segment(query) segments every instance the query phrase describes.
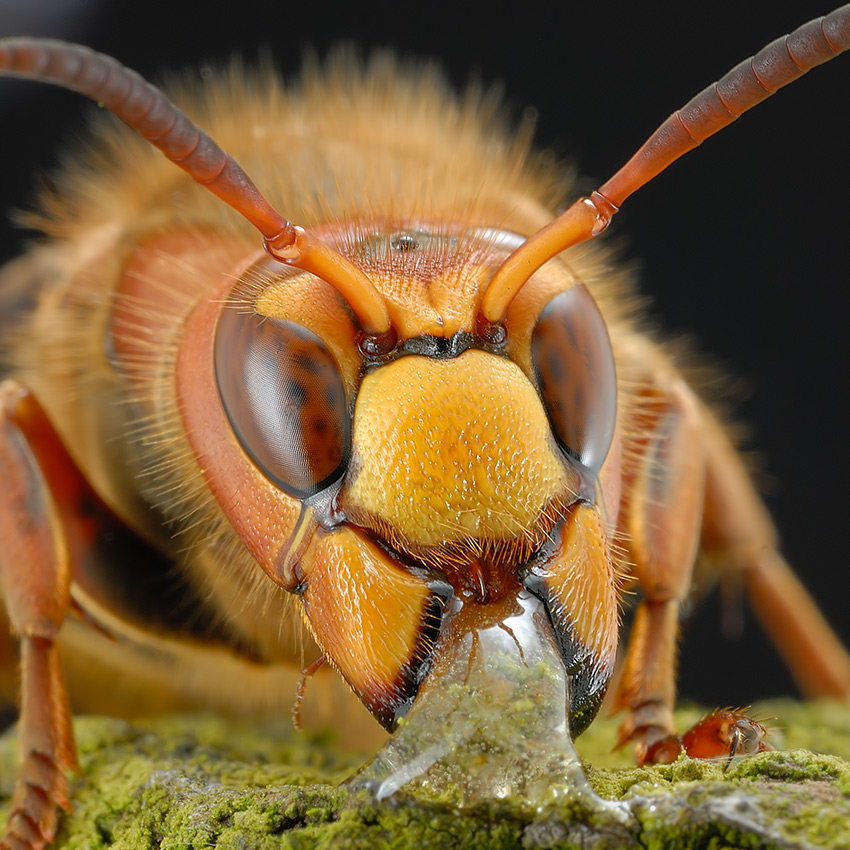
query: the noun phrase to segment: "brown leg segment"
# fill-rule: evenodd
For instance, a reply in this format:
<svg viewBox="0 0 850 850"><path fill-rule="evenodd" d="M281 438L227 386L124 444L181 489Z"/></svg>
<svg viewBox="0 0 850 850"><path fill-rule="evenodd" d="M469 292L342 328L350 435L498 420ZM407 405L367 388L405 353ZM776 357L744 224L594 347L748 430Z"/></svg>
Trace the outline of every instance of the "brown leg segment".
<svg viewBox="0 0 850 850"><path fill-rule="evenodd" d="M712 421L707 429L707 473L705 512L703 526L703 549L707 562L718 571L741 571L751 605L804 693L812 697L836 697L850 702L850 656L826 621L805 589L778 552L775 530L737 453L720 427Z"/></svg>
<svg viewBox="0 0 850 850"><path fill-rule="evenodd" d="M649 749L674 734L672 711L675 699L675 674L680 607L690 590L702 516L705 473L703 422L698 403L683 381L674 380L645 394L639 423L642 435L633 452L621 515L635 574L644 597L637 609L615 698L615 707L629 712L621 727L620 742L634 741L639 763L644 760Z"/></svg>
<svg viewBox="0 0 850 850"><path fill-rule="evenodd" d="M15 382L0 383L0 577L10 624L21 645L21 699L20 732L21 766L13 794L11 814L0 842L1 850L40 850L56 836L58 808L69 809L67 771L78 769L67 696L54 639L70 605L70 553L80 541L79 535L67 533L74 492L79 495L85 484L33 396Z"/></svg>
<svg viewBox="0 0 850 850"><path fill-rule="evenodd" d="M638 760L665 761L676 757L683 741L673 734L672 715L679 606L689 592L697 543L701 544L702 559L718 573L737 573L743 577L751 604L806 695L836 697L850 702L850 656L790 568L778 553L775 530L740 457L721 426L696 400L683 384L647 391L643 414L637 420L643 436L633 441L635 446L626 484L621 524L627 535L633 570L644 596L637 609L614 705L629 712L621 728L621 742L634 741ZM736 715L751 725L751 719Z"/></svg>

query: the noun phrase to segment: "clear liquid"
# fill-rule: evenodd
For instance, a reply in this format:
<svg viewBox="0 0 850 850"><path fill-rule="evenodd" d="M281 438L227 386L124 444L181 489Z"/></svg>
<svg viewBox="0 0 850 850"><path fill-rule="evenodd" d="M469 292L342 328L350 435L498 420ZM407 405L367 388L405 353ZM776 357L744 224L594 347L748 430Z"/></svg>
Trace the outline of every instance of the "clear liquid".
<svg viewBox="0 0 850 850"><path fill-rule="evenodd" d="M447 619L433 665L413 705L392 738L350 782L355 787L369 786L378 801L403 791L463 806L511 796L535 808L569 795L604 804L589 787L570 736L568 714L568 682L546 612L538 599L522 590L516 599L489 605L466 604Z"/></svg>

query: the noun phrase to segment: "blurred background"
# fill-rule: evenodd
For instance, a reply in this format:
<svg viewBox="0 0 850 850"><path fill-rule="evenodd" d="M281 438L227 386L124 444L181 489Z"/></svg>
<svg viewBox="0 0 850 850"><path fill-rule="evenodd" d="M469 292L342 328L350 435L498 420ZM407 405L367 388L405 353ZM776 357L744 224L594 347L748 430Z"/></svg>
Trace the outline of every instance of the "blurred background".
<svg viewBox="0 0 850 850"><path fill-rule="evenodd" d="M850 643L846 530L848 521L847 387L848 383L848 181L850 58L844 57L810 73L677 164L627 203L611 230L640 272L641 290L653 299L655 324L669 334L690 333L698 347L725 370L738 419L750 426L749 448L757 450L763 472L761 484L783 540L783 550L845 641ZM650 4L562 3L555 13L551 3L277 3L240 0L223 13L206 4L183 0L132 2L113 0L0 0L0 35L36 35L75 40L112 55L157 83L162 71L195 74L236 54L252 60L261 48L270 48L285 75L297 72L306 45L322 54L339 42L394 49L406 57L436 58L458 88L472 78L502 86L505 102L517 119L529 108L537 114L538 144L575 163L591 189L608 177L670 112L766 43L829 9L812 2L718 2L697 6L677 2ZM714 593L694 611L685 632L680 668L680 695L710 705L742 705L763 697L795 693L794 685L749 612L745 609L739 637L723 636L721 601ZM1 214L30 204L32 175L51 169L58 153L84 134L85 119L92 107L74 95L37 84L0 80ZM17 254L28 236L0 224L0 261Z"/></svg>

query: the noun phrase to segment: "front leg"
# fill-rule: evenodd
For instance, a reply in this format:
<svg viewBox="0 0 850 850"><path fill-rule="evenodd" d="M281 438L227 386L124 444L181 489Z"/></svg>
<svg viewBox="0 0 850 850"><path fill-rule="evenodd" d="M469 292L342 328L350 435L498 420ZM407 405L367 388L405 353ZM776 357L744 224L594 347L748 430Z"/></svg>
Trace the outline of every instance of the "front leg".
<svg viewBox="0 0 850 850"><path fill-rule="evenodd" d="M739 456L722 427L680 379L657 374L645 382L631 415L631 438L627 450L620 524L643 598L638 605L615 698L615 707L629 711L621 727L620 742L634 741L639 762L674 760L690 737L678 738L674 733L672 717L680 607L690 590L697 549L706 568L720 577L725 573L738 573L743 579L752 605L805 694L850 700L850 657L793 572L778 553L775 530ZM730 730L709 748L715 757L740 752L741 729L759 731L759 724L737 713L733 724L723 723L728 712L714 712L704 727ZM684 750L703 753L706 736L695 727L691 736L698 744Z"/></svg>
<svg viewBox="0 0 850 850"><path fill-rule="evenodd" d="M68 700L55 639L70 605L70 569L72 552L80 542L81 528L74 526L80 499L89 500L89 489L34 397L16 382L0 383L0 582L11 627L20 644L21 693L20 732L21 766L13 792L11 813L0 843L2 850L39 850L55 838L59 809L70 809L67 772L78 769Z"/></svg>
<svg viewBox="0 0 850 850"><path fill-rule="evenodd" d="M682 380L674 378L665 386L647 388L637 402L629 463L626 467L620 526L625 533L627 550L643 597L637 608L615 697L615 708L629 711L621 727L620 742L634 741L638 762L674 759L680 748L674 730L675 676L680 607L689 594L700 533L706 472L702 416L699 403Z"/></svg>

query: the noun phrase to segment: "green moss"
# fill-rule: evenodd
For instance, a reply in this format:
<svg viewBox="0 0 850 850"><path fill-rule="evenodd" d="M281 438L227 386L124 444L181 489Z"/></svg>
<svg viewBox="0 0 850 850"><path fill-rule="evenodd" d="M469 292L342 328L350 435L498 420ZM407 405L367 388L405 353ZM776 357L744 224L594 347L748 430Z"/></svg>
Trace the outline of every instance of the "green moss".
<svg viewBox="0 0 850 850"><path fill-rule="evenodd" d="M132 725L115 719L81 718L75 724L85 778L74 779L74 812L64 819L58 848L152 848L333 848L339 850L398 848L469 848L475 850L510 848L705 848L850 848L850 710L845 706L786 703L761 707L762 716L776 716L790 748L745 759L731 766L681 759L673 765L639 769L629 765L627 754L609 754L616 724L598 720L579 742L591 784L601 795L624 802L620 808L600 806L591 799L569 796L530 813L510 800L494 801L468 810L407 798L376 804L366 791L349 792L337 784L356 769L363 757L337 752L329 739L296 735L283 725L258 728L211 718L170 718ZM10 795L15 768L15 737L11 732L0 740L0 806ZM696 710L679 715L682 726L694 720Z"/></svg>

